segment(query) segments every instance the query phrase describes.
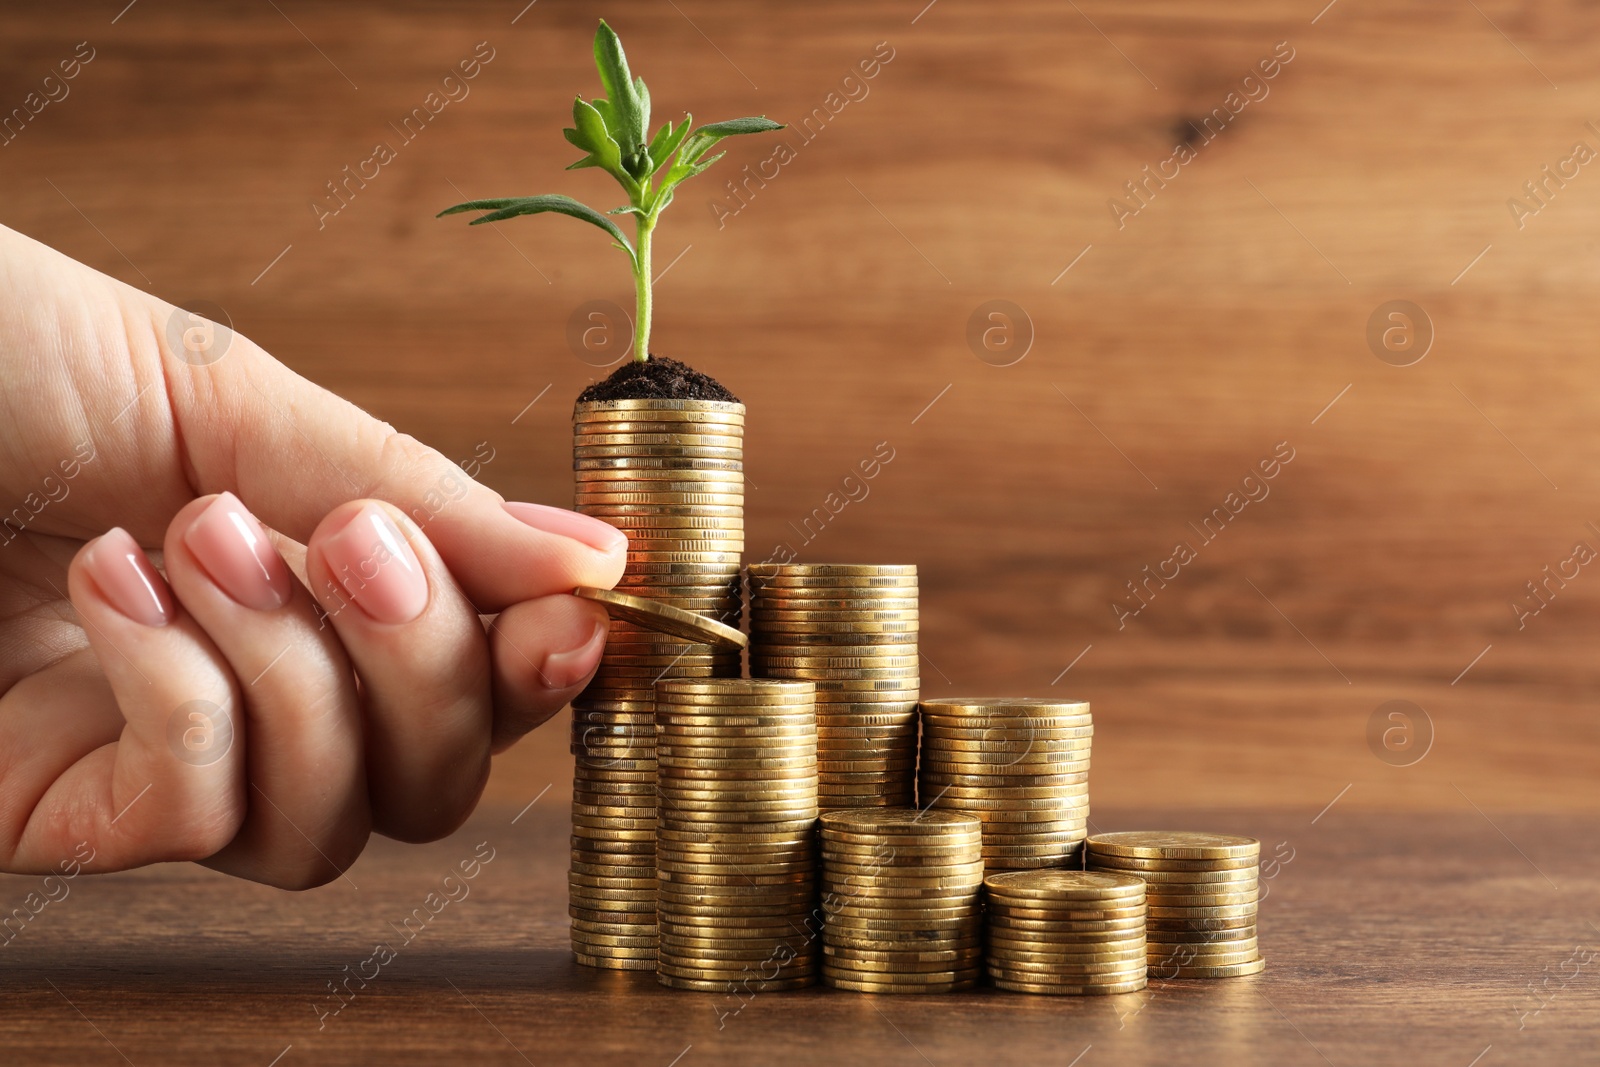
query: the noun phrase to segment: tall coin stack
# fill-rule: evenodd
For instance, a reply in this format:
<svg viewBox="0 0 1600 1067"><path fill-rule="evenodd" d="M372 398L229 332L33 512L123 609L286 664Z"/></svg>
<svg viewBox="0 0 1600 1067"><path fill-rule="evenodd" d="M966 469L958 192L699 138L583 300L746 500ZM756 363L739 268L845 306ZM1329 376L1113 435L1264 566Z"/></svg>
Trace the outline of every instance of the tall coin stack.
<svg viewBox="0 0 1600 1067"><path fill-rule="evenodd" d="M661 681L656 687L659 812L657 832L659 942L658 979L669 987L715 992L795 989L815 983L816 941L807 924L816 907L815 823L817 816L816 722L813 686L807 682L746 679Z"/></svg>
<svg viewBox="0 0 1600 1067"><path fill-rule="evenodd" d="M992 873L985 881L988 904L988 973L996 986L1010 991L1062 995L1116 994L1136 991L1147 986L1145 883L1135 876L1054 869Z"/></svg>
<svg viewBox="0 0 1600 1067"><path fill-rule="evenodd" d="M972 816L936 811L861 808L832 811L821 815L823 898L823 976L828 986L875 993L937 993L969 988L976 983L981 963L981 892L983 877L981 822Z"/></svg>
<svg viewBox="0 0 1600 1067"><path fill-rule="evenodd" d="M1147 926L1149 974L1158 978L1216 978L1255 974L1265 968L1257 946L1257 921L1260 843L1257 839L1233 835L1179 831L1140 831L1095 834L1086 841L1089 869L1134 875L1147 882L1148 915Z"/></svg>
<svg viewBox="0 0 1600 1067"><path fill-rule="evenodd" d="M918 579L915 565L758 564L750 566L751 620L750 664L752 676L814 680L817 690L820 808L913 807L917 737L916 708L919 692L918 641Z"/></svg>
<svg viewBox="0 0 1600 1067"><path fill-rule="evenodd" d="M737 624L741 610L739 568L743 544L742 403L649 399L578 403L574 411L576 510L614 525L629 536L626 572L616 588ZM738 676L739 654L681 640L613 619L605 654L593 682L573 704L573 751L576 757L570 895L573 951L579 963L617 969L654 970L656 963L656 768L653 684L659 678Z"/></svg>
<svg viewBox="0 0 1600 1067"><path fill-rule="evenodd" d="M919 775L919 799L923 807L968 812L982 819L984 859L989 871L1078 865L1080 846L1086 834L1088 814L1088 773L1093 729L1087 702L1002 698L924 700L921 704L922 739Z"/></svg>

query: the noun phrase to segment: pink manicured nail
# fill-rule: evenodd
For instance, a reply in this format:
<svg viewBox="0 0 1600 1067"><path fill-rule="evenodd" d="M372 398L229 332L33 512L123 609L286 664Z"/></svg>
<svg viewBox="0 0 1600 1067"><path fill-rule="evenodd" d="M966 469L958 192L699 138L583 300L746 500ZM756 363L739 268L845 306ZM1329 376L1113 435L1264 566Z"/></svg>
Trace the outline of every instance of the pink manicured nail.
<svg viewBox="0 0 1600 1067"><path fill-rule="evenodd" d="M550 689L563 689L579 684L596 669L604 649L608 628L607 622L593 622L592 628L581 636L582 643L563 651L548 653L540 672L543 681Z"/></svg>
<svg viewBox="0 0 1600 1067"><path fill-rule="evenodd" d="M203 510L184 535L184 542L214 581L234 600L246 607L262 611L275 610L289 601L291 589L291 576L287 566L269 541L263 527L232 493L224 492Z"/></svg>
<svg viewBox="0 0 1600 1067"><path fill-rule="evenodd" d="M324 559L334 578L366 614L377 622L394 624L407 622L417 617L427 604L429 593L427 579L420 562L391 518L376 504L368 503L340 530L323 543Z"/></svg>
<svg viewBox="0 0 1600 1067"><path fill-rule="evenodd" d="M90 544L83 557L85 568L112 607L135 622L154 627L166 625L173 618L173 605L166 582L131 536L122 528L115 528Z"/></svg>
<svg viewBox="0 0 1600 1067"><path fill-rule="evenodd" d="M525 502L504 502L503 507L509 514L528 525L549 533L574 539L597 550L608 553L625 549L627 542L626 535L615 527L598 519L564 509Z"/></svg>

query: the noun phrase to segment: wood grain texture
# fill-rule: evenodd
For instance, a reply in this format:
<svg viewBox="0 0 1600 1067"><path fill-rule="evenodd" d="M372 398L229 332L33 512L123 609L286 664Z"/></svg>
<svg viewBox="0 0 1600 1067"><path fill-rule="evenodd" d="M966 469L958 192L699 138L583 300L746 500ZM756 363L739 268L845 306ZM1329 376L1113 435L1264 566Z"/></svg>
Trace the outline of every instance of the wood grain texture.
<svg viewBox="0 0 1600 1067"><path fill-rule="evenodd" d="M1070 1003L986 992L922 1001L814 992L758 998L718 1030L718 1000L573 967L565 948L565 730L556 722L499 759L487 803L460 834L422 849L377 842L344 881L294 897L180 866L81 881L0 952L0 1034L7 1062L394 1062L1228 1064L1584 1062L1600 1017L1592 967L1563 982L1574 946L1597 943L1600 728L1600 579L1584 568L1517 625L1526 584L1600 537L1594 299L1600 180L1587 165L1518 222L1507 203L1581 142L1600 148L1600 12L1587 3L1307 0L718 3L213 3L115 1L6 9L0 39L0 116L87 39L97 58L0 151L1 221L172 302L210 301L286 363L458 459L494 450L481 477L510 499L570 500L568 402L598 371L568 348L568 319L587 300L630 301L623 264L593 233L556 218L477 231L431 215L463 197L564 192L610 204L603 179L564 172L566 100L595 89L586 46L599 13L618 27L662 114L766 115L797 124L837 90L854 98L741 206L722 184L772 150L753 138L677 203L659 237L657 349L717 374L749 404L750 556L793 543L803 559L920 564L929 693L1071 691L1097 710L1093 797L1101 829L1166 824L1238 829L1294 850L1264 905L1265 976ZM356 1001L319 1030L316 1006L482 840L497 850L468 899L445 910ZM1111 606L1283 441L1295 459L1122 630ZM1367 318L1392 298L1419 302L1435 331L1426 359L1397 369L1368 350ZM1036 335L1021 363L992 367L967 346L970 315L990 298L1021 305ZM1429 712L1433 744L1416 766L1390 766L1367 742L1373 711L1400 698ZM481 41L495 58L412 142L393 130ZM1193 132L1282 41L1295 56L1214 139ZM796 532L881 441L895 459L811 541ZM1182 141L1196 156L1120 221L1109 204ZM382 140L396 157L331 215L327 188ZM842 80L883 41L895 55L861 91ZM36 881L0 877L0 903L18 905Z"/></svg>
<svg viewBox="0 0 1600 1067"><path fill-rule="evenodd" d="M485 808L451 840L418 848L379 843L340 882L294 897L183 866L77 881L3 949L0 1031L9 1062L36 1064L256 1064L433 1063L746 1064L751 1063L1018 1064L1059 1063L1292 1065L1434 1063L1465 1067L1488 1048L1480 1064L1586 1063L1600 1018L1595 962L1583 962L1600 944L1589 920L1600 911L1600 868L1593 850L1571 847L1600 831L1593 818L1502 817L1498 832L1477 813L1385 815L1337 806L1323 816L1180 810L1101 813L1099 827L1202 826L1258 835L1266 857L1283 856L1260 912L1266 973L1244 980L1159 982L1143 993L1097 998L1048 998L984 991L937 997L873 997L821 989L757 996L746 1005L724 996L665 990L649 975L594 972L571 963L565 937L565 814L547 797L512 826L516 808ZM477 854L494 856L427 924L415 919L409 943L397 929L460 862ZM0 876L0 902L20 901L40 880ZM360 969L371 978L334 1001L327 988ZM396 954L385 966L362 966L381 942Z"/></svg>
<svg viewBox="0 0 1600 1067"><path fill-rule="evenodd" d="M737 211L724 183L772 151L752 138L677 202L658 241L657 348L718 375L748 402L751 558L790 542L804 559L921 564L927 692L1069 692L1096 708L1095 803L1120 812L1152 807L1189 826L1211 807L1263 813L1215 819L1301 850L1267 907L1270 972L1259 982L1173 988L1124 1021L1110 1002L1060 1004L991 995L918 1004L815 995L759 1001L720 1033L709 1000L571 969L562 950L560 803L570 765L559 723L500 758L486 809L464 835L419 851L378 845L345 882L296 899L177 868L81 883L69 904L14 946L0 1035L35 1062L181 1062L373 1059L571 1060L580 1038L595 1062L778 1058L922 1062L900 1029L934 1062L1067 1062L1087 1044L1121 1062L1472 1062L1577 1062L1599 1021L1587 973L1519 1034L1510 1004L1596 930L1592 838L1600 754L1599 577L1550 581L1536 616L1526 586L1600 538L1594 299L1600 182L1588 165L1532 202L1523 188L1584 144L1600 148L1599 10L1586 3L1132 2L606 4L662 115L806 117L883 41L895 57ZM287 364L457 458L493 449L482 479L511 498L569 501L568 401L600 371L568 349L567 321L586 300L629 301L622 261L595 234L558 218L474 230L432 214L463 197L561 191L609 204L602 178L563 172L566 101L595 87L586 44L601 6L589 3L211 4L118 0L0 15L0 116L86 39L96 59L0 152L3 222L174 302L210 301ZM483 838L507 844L478 895L334 1026L317 1035L309 999ZM1123 629L1112 607L1282 442L1296 458ZM1435 332L1426 359L1395 368L1368 349L1368 317L1394 298L1420 303ZM992 367L968 347L969 318L993 298L1020 304L1037 334L1026 359ZM1386 764L1368 745L1369 719L1396 698L1428 712L1433 745L1413 767ZM495 57L413 142L393 128L484 40ZM881 441L896 458L809 543L796 531ZM1295 55L1214 139L1192 133L1282 41ZM329 218L312 206L382 140L397 156ZM1119 223L1110 203L1183 142L1196 156ZM507 818L551 782L552 791L514 831Z"/></svg>
<svg viewBox="0 0 1600 1067"><path fill-rule="evenodd" d="M1231 4L896 3L617 5L607 8L655 91L657 114L768 114L791 123L848 100L766 185L748 182L740 210L724 185L773 151L752 137L673 207L658 242L657 348L718 374L749 403L750 555L758 560L788 542L806 559L915 561L923 566L930 692L1072 689L1103 716L1109 801L1200 795L1221 804L1312 806L1353 780L1356 805L1460 808L1455 780L1501 808L1595 807L1598 581L1549 581L1540 613L1526 586L1600 538L1591 301L1600 201L1585 167L1519 227L1506 203L1585 141L1600 89L1589 59L1600 18L1588 4L1338 3L1320 14L1295 0ZM455 457L493 454L481 477L510 498L569 500L567 403L598 371L568 350L567 320L587 300L629 301L623 262L597 235L564 219L516 220L493 233L431 215L463 197L562 190L608 204L604 178L562 171L570 154L558 134L571 92L594 90L587 49L597 5L502 5L138 4L7 13L0 102L18 102L83 39L97 58L0 153L7 223L177 303L210 300L288 364ZM1364 740L1367 718L1387 699L1411 699L1431 715L1438 744L1406 773L1373 760ZM1037 333L1026 359L1006 368L980 362L967 343L968 318L990 298L1020 304ZM1397 369L1367 349L1368 316L1399 297L1421 303L1435 330L1426 359ZM1296 457L1209 545L1192 531L1281 441ZM495 58L409 143L395 129L483 41ZM896 459L808 543L797 532L880 441ZM1186 539L1198 555L1123 628L1112 605ZM1188 138L1196 156L1119 226L1108 204ZM1193 133L1263 59L1294 55L1212 140ZM559 740L538 740L508 756L495 797L559 765ZM397 156L331 215L327 187L383 141ZM843 80L883 42L894 54L871 80Z"/></svg>

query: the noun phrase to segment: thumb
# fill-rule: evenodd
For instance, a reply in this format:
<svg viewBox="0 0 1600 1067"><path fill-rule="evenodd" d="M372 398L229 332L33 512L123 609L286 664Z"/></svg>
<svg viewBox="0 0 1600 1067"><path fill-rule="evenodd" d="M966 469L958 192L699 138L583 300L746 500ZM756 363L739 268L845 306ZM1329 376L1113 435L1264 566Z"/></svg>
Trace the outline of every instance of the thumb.
<svg viewBox="0 0 1600 1067"><path fill-rule="evenodd" d="M177 358L165 326L175 308L148 297L174 414L197 494L232 491L268 525L305 544L322 518L345 501L373 496L396 505L421 527L479 613L494 613L516 603L570 590L579 585L612 587L624 572L627 537L606 523L559 508L507 502L441 454L291 371L254 343L219 326L213 343L227 347L211 361Z"/></svg>

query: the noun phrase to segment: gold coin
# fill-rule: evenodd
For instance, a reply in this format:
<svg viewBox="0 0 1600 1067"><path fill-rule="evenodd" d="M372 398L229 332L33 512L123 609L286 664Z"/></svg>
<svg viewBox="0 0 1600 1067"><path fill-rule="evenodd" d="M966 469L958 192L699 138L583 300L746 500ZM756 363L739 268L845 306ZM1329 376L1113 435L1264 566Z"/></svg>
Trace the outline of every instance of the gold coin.
<svg viewBox="0 0 1600 1067"><path fill-rule="evenodd" d="M901 671L919 668L920 657L912 655L851 655L841 656L827 655L805 656L760 651L752 653L752 666L758 665L764 670L856 670L871 671L890 670Z"/></svg>
<svg viewBox="0 0 1600 1067"><path fill-rule="evenodd" d="M987 914L988 923L997 931L1014 930L1004 936L1019 937L1090 934L1098 936L1145 936L1147 916L1141 916L1136 908L1118 909L1127 913L1107 915L1102 912L1069 912L1057 913L1048 918L1012 914L999 905L991 904Z"/></svg>
<svg viewBox="0 0 1600 1067"><path fill-rule="evenodd" d="M802 612L806 613L821 612L883 612L915 614L920 611L920 600L917 596L899 597L843 597L832 595L802 598L775 598L769 595L754 593L749 602L753 614L765 615L769 613Z"/></svg>
<svg viewBox="0 0 1600 1067"><path fill-rule="evenodd" d="M1162 978L1225 978L1257 974L1264 970L1265 960L1259 957L1254 960L1245 962L1219 965L1198 964L1194 965L1150 964L1150 974Z"/></svg>
<svg viewBox="0 0 1600 1067"><path fill-rule="evenodd" d="M1000 962L1011 960L1026 962L1054 962L1064 969L1079 966L1090 966L1119 963L1125 966L1136 963L1143 963L1147 957L1147 945L1142 942L1131 942L1125 946L1108 946L1089 944L1076 944L1058 945L1047 942L1029 943L1013 942L998 944L991 942L989 948L990 957Z"/></svg>
<svg viewBox="0 0 1600 1067"><path fill-rule="evenodd" d="M1145 883L1138 877L1097 872L1058 870L1046 870L1034 872L1014 872L989 875L984 881L991 899L1064 902L1137 900L1142 903L1145 893Z"/></svg>
<svg viewBox="0 0 1600 1067"><path fill-rule="evenodd" d="M890 681L917 684L920 677L920 668L913 666L891 669L791 667L773 666L765 661L752 660L751 669L757 677L802 679L830 683L837 682Z"/></svg>
<svg viewBox="0 0 1600 1067"><path fill-rule="evenodd" d="M642 467L635 469L603 470L583 470L578 476L579 488L584 488L588 485L605 486L614 483L639 483L648 489L661 482L707 483L707 485L721 485L727 483L740 486L744 485L744 475L739 474L738 470L725 470L713 463L708 466L695 465L666 470L659 470Z"/></svg>
<svg viewBox="0 0 1600 1067"><path fill-rule="evenodd" d="M867 991L919 991L938 992L967 987L962 983L974 983L981 973L981 961L955 969L920 971L858 968L828 958L821 968L826 983L834 987Z"/></svg>
<svg viewBox="0 0 1600 1067"><path fill-rule="evenodd" d="M822 944L824 956L843 953L866 953L900 951L921 954L943 954L946 962L959 958L969 958L973 954L982 955L981 937L971 934L963 937L909 941L897 936L853 937L846 931L825 928Z"/></svg>
<svg viewBox="0 0 1600 1067"><path fill-rule="evenodd" d="M1100 919L1038 919L1024 915L1013 915L991 909L985 918L992 936L1023 940L1047 936L1064 940L1082 940L1145 936L1145 918L1137 915Z"/></svg>
<svg viewBox="0 0 1600 1067"><path fill-rule="evenodd" d="M1136 874L1146 871L1220 871L1250 869L1259 869L1259 860L1253 856L1234 859L1210 860L1144 859L1096 853L1093 860L1101 869L1132 872Z"/></svg>
<svg viewBox="0 0 1600 1067"><path fill-rule="evenodd" d="M947 729L971 730L1004 729L1065 729L1093 726L1093 716L1087 712L1075 713L1049 713L1038 711L1017 710L1008 712L995 710L956 711L934 707L931 699L922 702L919 708L923 721L936 731Z"/></svg>
<svg viewBox="0 0 1600 1067"><path fill-rule="evenodd" d="M981 883L983 868L981 858L974 857L973 862L936 866L891 864L887 866L857 865L845 864L825 857L822 874L826 883L840 885L878 885L912 887L922 885L974 888Z"/></svg>
<svg viewBox="0 0 1600 1067"><path fill-rule="evenodd" d="M769 631L751 634L751 647L762 649L765 655L782 656L798 654L855 656L892 655L897 656L915 652L916 634L886 633L782 633Z"/></svg>
<svg viewBox="0 0 1600 1067"><path fill-rule="evenodd" d="M966 991L975 987L977 979L976 974L946 983L907 985L888 980L876 981L870 978L859 978L827 973L825 969L822 980L828 987L863 993L892 994L941 994Z"/></svg>
<svg viewBox="0 0 1600 1067"><path fill-rule="evenodd" d="M1127 831L1092 835L1088 842L1089 851L1093 854L1159 859L1234 859L1259 857L1260 843L1257 839L1235 835L1188 831Z"/></svg>
<svg viewBox="0 0 1600 1067"><path fill-rule="evenodd" d="M665 418L669 412L672 417L688 420L714 414L743 422L745 408L742 402L695 399L642 398L580 401L574 405L573 422L586 422L610 418L620 413L633 413L631 417Z"/></svg>
<svg viewBox="0 0 1600 1067"><path fill-rule="evenodd" d="M610 468L704 470L743 470L743 451L742 446L690 445L599 445L578 444L573 447L574 471L585 471Z"/></svg>
<svg viewBox="0 0 1600 1067"><path fill-rule="evenodd" d="M903 620L875 620L843 621L833 624L815 624L810 622L771 618L751 618L751 634L796 634L837 635L854 638L869 634L900 635L916 634L919 625L917 619ZM898 640L905 640L904 635Z"/></svg>
<svg viewBox="0 0 1600 1067"><path fill-rule="evenodd" d="M1095 732L1092 725L1065 727L1031 727L1024 725L1012 725L981 728L950 727L940 725L929 732L937 744L947 741L1006 742L1028 742L1033 741L1063 743L1077 742L1087 745Z"/></svg>
<svg viewBox="0 0 1600 1067"><path fill-rule="evenodd" d="M843 841L852 837L893 835L896 840L909 844L929 838L941 838L953 835L970 838L982 826L974 816L949 811L904 809L878 812L850 812L833 814L820 820L825 841L836 836Z"/></svg>
<svg viewBox="0 0 1600 1067"><path fill-rule="evenodd" d="M657 830L661 841L675 845L684 844L708 847L742 846L754 849L764 847L776 849L789 845L801 845L811 847L814 820L797 820L792 826L774 827L759 829L678 828L664 826Z"/></svg>
<svg viewBox="0 0 1600 1067"><path fill-rule="evenodd" d="M653 957L657 950L657 939L653 937L622 937L600 934L591 934L573 930L570 934L571 943L575 946L583 946L595 950L609 950L626 952L638 958Z"/></svg>
<svg viewBox="0 0 1600 1067"><path fill-rule="evenodd" d="M665 696L690 698L698 696L728 699L739 697L802 700L815 691L807 682L777 681L758 679L729 679L718 683L685 683L675 682L663 685L660 690Z"/></svg>
<svg viewBox="0 0 1600 1067"><path fill-rule="evenodd" d="M1150 870L1138 872L1137 876L1164 893L1187 892L1201 892L1205 893L1235 891L1237 887L1255 887L1259 881L1258 867L1251 867L1221 871L1168 871ZM1096 870L1101 866L1095 861Z"/></svg>
<svg viewBox="0 0 1600 1067"><path fill-rule="evenodd" d="M1148 924L1152 938L1158 934L1180 936L1194 936L1199 937L1215 934L1226 934L1256 929L1257 915L1253 913L1247 916L1226 918L1186 919L1151 919Z"/></svg>
<svg viewBox="0 0 1600 1067"><path fill-rule="evenodd" d="M574 951L574 959L579 965L603 969L653 971L656 966L655 960L615 959Z"/></svg>
<svg viewBox="0 0 1600 1067"><path fill-rule="evenodd" d="M653 427L646 431L617 431L613 427L583 424L574 438L574 448L594 448L601 447L637 449L651 449L710 445L738 450L742 448L743 438L741 431L722 432L713 425L702 433L698 428L692 430L663 432Z"/></svg>
<svg viewBox="0 0 1600 1067"><path fill-rule="evenodd" d="M1254 920L1259 905L1252 901L1247 904L1220 904L1215 907L1160 907L1156 904L1150 904L1150 919L1155 920L1175 920L1198 921L1220 918L1227 920Z"/></svg>
<svg viewBox="0 0 1600 1067"><path fill-rule="evenodd" d="M991 808L1001 811L1052 810L1081 806L1087 794L1086 781L1061 782L1049 779L1039 785L957 785L954 780L961 776L928 774L927 781L939 783L939 808L978 811Z"/></svg>
<svg viewBox="0 0 1600 1067"><path fill-rule="evenodd" d="M815 917L801 913L776 915L753 920L732 920L720 917L707 917L690 913L678 915L667 913L660 916L660 936L663 942L675 945L685 951L750 946L762 941L770 943L791 942L796 938L806 938L812 934L805 925L809 919L815 926Z"/></svg>
<svg viewBox="0 0 1600 1067"><path fill-rule="evenodd" d="M1046 983L1012 978L990 971L991 981L996 988L1013 992L1052 995L1111 995L1135 992L1145 989L1147 985L1147 978L1143 976L1120 983L1086 984Z"/></svg>
<svg viewBox="0 0 1600 1067"><path fill-rule="evenodd" d="M1259 891L1255 886L1238 892L1195 893L1191 892L1176 893L1165 891L1165 887L1151 882L1147 887L1147 898L1151 907L1168 913L1240 906L1255 906L1259 899ZM1165 918L1204 918L1208 915L1164 914Z"/></svg>
<svg viewBox="0 0 1600 1067"><path fill-rule="evenodd" d="M668 961L672 971L703 979L727 976L729 971L747 971L753 976L772 973L791 974L809 973L814 970L815 964L808 958L803 962L781 946L774 945L764 950L760 946L749 951L715 949L678 952L662 948L661 957Z"/></svg>
<svg viewBox="0 0 1600 1067"><path fill-rule="evenodd" d="M626 937L647 937L654 940L658 933L653 915L647 924L615 923L601 923L578 919L572 919L571 924L572 929L590 935L596 935Z"/></svg>
<svg viewBox="0 0 1600 1067"><path fill-rule="evenodd" d="M1068 716L1089 714L1090 707L1088 701L1002 697L998 698L935 698L923 702L924 711L955 716L973 713L984 714L1019 714Z"/></svg>
<svg viewBox="0 0 1600 1067"><path fill-rule="evenodd" d="M658 977L672 978L688 981L758 982L768 980L781 981L787 978L811 977L815 972L815 963L808 958L760 957L743 961L720 961L690 958L677 959L663 954L657 969Z"/></svg>
<svg viewBox="0 0 1600 1067"><path fill-rule="evenodd" d="M671 411L666 408L647 408L643 406L629 410L622 408L599 409L596 401L580 405L573 412L573 434L632 434L633 430L618 427L651 426L673 427L669 432L699 432L699 427L721 422L732 429L717 431L725 434L744 430L744 412L730 406L724 411L716 411L711 408L699 408ZM668 400L635 400L635 405L663 405ZM683 403L713 403L708 400L691 400Z"/></svg>
<svg viewBox="0 0 1600 1067"><path fill-rule="evenodd" d="M648 492L634 491L586 491L575 494L575 509L588 514L590 508L601 509L633 505L716 507L729 510L719 513L726 514L742 514L744 498L743 493L677 490Z"/></svg>
<svg viewBox="0 0 1600 1067"><path fill-rule="evenodd" d="M814 623L816 628L829 632L852 629L853 627L838 627L825 624L872 622L918 622L920 617L919 609L866 608L862 609L838 609L820 608L812 609L790 606L783 609L759 608L752 603L752 621L766 628L782 623L796 624L803 629L810 629Z"/></svg>
<svg viewBox="0 0 1600 1067"><path fill-rule="evenodd" d="M748 572L753 579L772 580L861 578L866 577L883 578L887 577L914 578L917 574L917 567L913 564L831 564L759 563L748 566Z"/></svg>
<svg viewBox="0 0 1600 1067"><path fill-rule="evenodd" d="M1236 929L1210 932L1180 932L1160 930L1147 931L1148 944L1168 948L1181 945L1200 947L1238 945L1245 942L1257 944L1257 930L1255 926Z"/></svg>
<svg viewBox="0 0 1600 1067"><path fill-rule="evenodd" d="M592 449L605 448L648 453L658 449L687 448L712 448L729 451L742 456L744 441L742 425L729 423L659 423L649 424L621 422L608 424L590 423L576 426L572 442L575 456Z"/></svg>
<svg viewBox="0 0 1600 1067"><path fill-rule="evenodd" d="M751 993L789 991L802 989L816 984L817 978L812 974L791 978L767 979L759 976L725 981L684 978L658 972L657 977L659 984L671 988L701 992L743 995Z"/></svg>
<svg viewBox="0 0 1600 1067"><path fill-rule="evenodd" d="M884 918L864 918L830 913L826 918L825 930L831 935L857 938L884 937L902 939L909 943L926 940L966 939L981 936L981 917L977 908L970 906L958 913L935 918L924 918L914 909L905 909L906 913Z"/></svg>

